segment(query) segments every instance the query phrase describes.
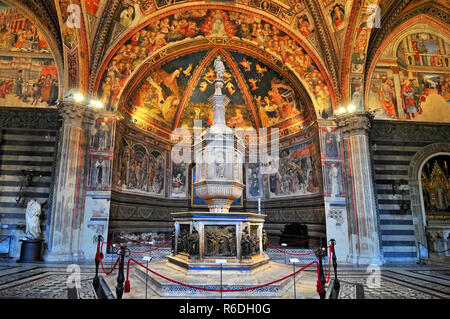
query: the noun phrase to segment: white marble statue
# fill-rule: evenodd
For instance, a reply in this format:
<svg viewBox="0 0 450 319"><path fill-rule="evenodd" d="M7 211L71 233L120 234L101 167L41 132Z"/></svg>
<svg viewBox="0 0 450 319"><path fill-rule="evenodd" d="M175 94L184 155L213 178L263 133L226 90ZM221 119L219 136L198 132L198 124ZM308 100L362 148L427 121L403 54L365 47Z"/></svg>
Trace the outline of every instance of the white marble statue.
<svg viewBox="0 0 450 319"><path fill-rule="evenodd" d="M26 211L25 215L26 219L26 230L25 237L29 239L36 239L40 238L41 234L40 224L41 206L37 201L32 199L28 202Z"/></svg>
<svg viewBox="0 0 450 319"><path fill-rule="evenodd" d="M222 81L223 77L223 74L225 70L225 68L224 64L221 60L221 58L219 54L214 62L214 66L217 80L220 81Z"/></svg>

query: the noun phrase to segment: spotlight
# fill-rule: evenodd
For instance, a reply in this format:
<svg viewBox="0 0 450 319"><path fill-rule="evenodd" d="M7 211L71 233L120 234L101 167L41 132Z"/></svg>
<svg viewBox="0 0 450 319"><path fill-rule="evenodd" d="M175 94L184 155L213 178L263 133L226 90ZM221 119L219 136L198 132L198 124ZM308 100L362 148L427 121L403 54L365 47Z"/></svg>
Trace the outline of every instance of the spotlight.
<svg viewBox="0 0 450 319"><path fill-rule="evenodd" d="M96 100L91 100L89 106L97 108L102 108L103 106L103 105L100 101Z"/></svg>
<svg viewBox="0 0 450 319"><path fill-rule="evenodd" d="M73 96L74 101L79 102L83 102L85 98L81 93L75 93Z"/></svg>
<svg viewBox="0 0 450 319"><path fill-rule="evenodd" d="M137 123L138 120L136 119L132 119L131 118L130 123L134 124Z"/></svg>
<svg viewBox="0 0 450 319"><path fill-rule="evenodd" d="M347 110L343 107L340 107L340 108L336 110L336 115L340 115L346 113Z"/></svg>
<svg viewBox="0 0 450 319"><path fill-rule="evenodd" d="M347 108L347 111L350 113L352 113L356 111L356 106L354 104L350 104Z"/></svg>

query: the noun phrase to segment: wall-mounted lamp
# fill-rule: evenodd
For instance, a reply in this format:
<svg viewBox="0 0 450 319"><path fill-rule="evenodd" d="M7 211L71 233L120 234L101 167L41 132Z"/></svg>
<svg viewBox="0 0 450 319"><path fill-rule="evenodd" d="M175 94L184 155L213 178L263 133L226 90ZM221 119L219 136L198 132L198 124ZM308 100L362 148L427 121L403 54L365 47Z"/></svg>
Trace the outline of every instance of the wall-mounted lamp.
<svg viewBox="0 0 450 319"><path fill-rule="evenodd" d="M90 107L97 108L103 108L103 104L98 100L90 100L89 105Z"/></svg>
<svg viewBox="0 0 450 319"><path fill-rule="evenodd" d="M347 112L352 113L356 111L356 106L354 104L350 104L347 108Z"/></svg>
<svg viewBox="0 0 450 319"><path fill-rule="evenodd" d="M82 94L78 92L73 95L73 100L80 103L84 101L85 99L84 95L82 95Z"/></svg>

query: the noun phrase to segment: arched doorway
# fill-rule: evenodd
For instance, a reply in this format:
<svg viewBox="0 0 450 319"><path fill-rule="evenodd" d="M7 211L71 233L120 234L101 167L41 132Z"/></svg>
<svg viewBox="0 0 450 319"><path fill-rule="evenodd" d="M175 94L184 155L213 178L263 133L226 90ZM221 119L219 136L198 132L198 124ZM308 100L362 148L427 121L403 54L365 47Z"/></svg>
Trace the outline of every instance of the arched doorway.
<svg viewBox="0 0 450 319"><path fill-rule="evenodd" d="M415 232L417 244L420 250L419 258L428 258L431 260L443 260L450 256L449 252L447 251L450 247L448 243L448 239L450 235L450 196L449 173L448 166L450 163L450 144L446 143L436 143L426 147L416 154L410 164L409 177L409 184L411 203L411 208L414 219Z"/></svg>

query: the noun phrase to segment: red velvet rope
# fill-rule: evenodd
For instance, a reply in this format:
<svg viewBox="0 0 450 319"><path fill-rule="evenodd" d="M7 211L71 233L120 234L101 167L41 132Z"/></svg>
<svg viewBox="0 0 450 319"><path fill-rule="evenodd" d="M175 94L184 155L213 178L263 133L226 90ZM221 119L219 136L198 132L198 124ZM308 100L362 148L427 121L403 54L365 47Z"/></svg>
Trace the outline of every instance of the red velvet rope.
<svg viewBox="0 0 450 319"><path fill-rule="evenodd" d="M120 261L120 256L119 256L116 261L114 265L110 271L106 271L103 265L102 259L100 259L100 262L103 272L107 275L111 274L114 270Z"/></svg>
<svg viewBox="0 0 450 319"><path fill-rule="evenodd" d="M154 271L140 263L135 259L130 257L128 264L131 260L140 266L158 276L171 282L190 288L207 291L224 292L234 292L252 290L264 287L278 282L286 279L302 271L316 262L318 268L318 261L313 261L305 266L294 272L284 277L268 283L252 287L228 290L224 289L214 289L194 286L177 281L167 277ZM128 277L128 270L127 275Z"/></svg>
<svg viewBox="0 0 450 319"><path fill-rule="evenodd" d="M214 289L195 286L183 283L172 279L156 272L140 263L136 260L134 258L130 257L127 263L127 272L124 290L125 294L130 292L129 270L130 266L130 262L133 261L140 266L158 276L169 281L189 288L207 291L224 292L232 292L245 291L252 290L260 288L282 281L288 278L297 274L310 266L315 263L317 266L317 273L318 281L317 279L316 289L319 294L323 293L323 286L320 279L320 273L319 264L317 261L313 261L296 271L288 275L281 278L268 283L256 286L246 288L236 289ZM111 274L112 272L120 262L120 255L117 259L114 265L110 271L106 271L103 265L103 254L102 252L104 243L118 250L120 250L106 242L102 242L103 245L97 244L97 250L96 257L100 262L103 272L107 275ZM328 283L330 279L331 265L331 260L330 256L333 249L331 245L327 247L330 249L329 264L328 279L326 283ZM152 250L155 250L164 245L168 242L171 238L170 239L158 247ZM312 253L304 254L303 255L308 255ZM296 255L301 255L303 254L293 254ZM280 250L275 247L275 249Z"/></svg>
<svg viewBox="0 0 450 319"><path fill-rule="evenodd" d="M305 253L304 254L300 253L289 253L285 251L279 249L274 246L270 245L272 244L267 243L267 245L278 251L291 255L310 255L315 254L315 252Z"/></svg>
<svg viewBox="0 0 450 319"><path fill-rule="evenodd" d="M162 247L168 243L170 240L171 242L172 237L171 236L168 240L159 246L156 247L156 248L145 251L134 251L131 253L136 254L137 254L149 252L156 250Z"/></svg>

